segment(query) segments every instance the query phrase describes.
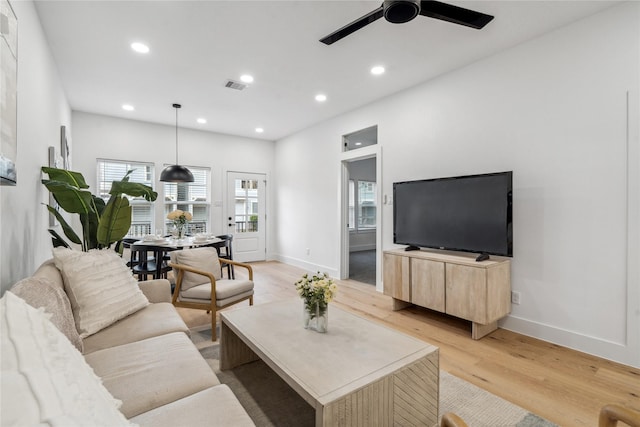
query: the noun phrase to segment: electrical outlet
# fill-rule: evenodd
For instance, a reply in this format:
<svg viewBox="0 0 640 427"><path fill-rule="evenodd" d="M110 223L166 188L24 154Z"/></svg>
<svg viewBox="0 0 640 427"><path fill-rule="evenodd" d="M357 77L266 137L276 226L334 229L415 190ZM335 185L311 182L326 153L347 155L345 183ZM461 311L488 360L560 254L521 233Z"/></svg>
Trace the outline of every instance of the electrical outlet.
<svg viewBox="0 0 640 427"><path fill-rule="evenodd" d="M518 306L521 302L521 293L516 291L512 291L511 294L511 300L512 304L517 304Z"/></svg>

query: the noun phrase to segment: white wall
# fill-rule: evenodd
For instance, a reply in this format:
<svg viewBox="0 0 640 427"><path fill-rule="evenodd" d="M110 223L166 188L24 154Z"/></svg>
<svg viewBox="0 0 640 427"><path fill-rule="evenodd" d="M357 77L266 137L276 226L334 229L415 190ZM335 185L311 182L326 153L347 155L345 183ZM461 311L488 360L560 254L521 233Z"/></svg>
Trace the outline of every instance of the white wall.
<svg viewBox="0 0 640 427"><path fill-rule="evenodd" d="M17 186L0 186L0 283L2 293L17 281L32 274L40 263L51 256L51 240L47 231L49 214L42 204L48 202L48 190L40 183L41 177L40 167L48 165L48 146L55 146L59 152L60 146L59 138L61 125L70 126L70 109L36 11L31 1L13 1L12 5L18 20L18 108Z"/></svg>
<svg viewBox="0 0 640 427"><path fill-rule="evenodd" d="M73 133L74 147L72 167L83 174L91 189L95 191L96 185L96 158L150 162L155 164L155 190L162 195L162 186L159 181L160 173L166 164L174 164L176 151L175 126L169 126L92 114L81 112L73 112ZM273 183L271 179L274 163L274 142L180 128L178 133L179 163L188 166L211 167L212 233L225 235L228 231L223 210L227 205L226 195L227 193L226 182L227 171L250 172L266 174L268 182L267 189L267 213L271 208ZM165 223L161 195L156 202L156 225ZM267 257L271 253L270 247L273 225L269 214L267 224ZM167 103L167 108L171 109L171 103Z"/></svg>
<svg viewBox="0 0 640 427"><path fill-rule="evenodd" d="M522 293L521 304L513 306L511 315L502 323L503 327L635 366L640 366L640 303L638 207L639 185L638 101L640 66L640 4L630 1L462 69L447 74L412 89L318 125L276 143L278 194L278 258L314 270L319 269L337 275L339 268L339 194L341 135L376 124L382 155L383 194L392 194L392 182L407 180L509 170L514 170L514 254L512 268L512 288ZM382 219L383 249L392 248L392 205L384 205Z"/></svg>

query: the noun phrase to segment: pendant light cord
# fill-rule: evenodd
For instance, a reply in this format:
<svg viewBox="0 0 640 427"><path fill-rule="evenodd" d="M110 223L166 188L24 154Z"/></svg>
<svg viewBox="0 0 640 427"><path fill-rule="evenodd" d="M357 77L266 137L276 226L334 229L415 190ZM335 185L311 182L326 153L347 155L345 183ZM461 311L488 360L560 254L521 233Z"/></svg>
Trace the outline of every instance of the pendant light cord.
<svg viewBox="0 0 640 427"><path fill-rule="evenodd" d="M174 109L175 107L176 115L176 163L174 164L178 165L179 164L178 157L178 111L180 107L181 109L181 105L176 103L177 104L173 104Z"/></svg>

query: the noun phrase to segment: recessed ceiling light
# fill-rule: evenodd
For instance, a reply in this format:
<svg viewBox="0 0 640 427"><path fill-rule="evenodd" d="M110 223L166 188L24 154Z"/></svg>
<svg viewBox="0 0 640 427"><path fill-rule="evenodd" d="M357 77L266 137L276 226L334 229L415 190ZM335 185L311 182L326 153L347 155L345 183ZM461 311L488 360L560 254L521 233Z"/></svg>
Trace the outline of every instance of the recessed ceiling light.
<svg viewBox="0 0 640 427"><path fill-rule="evenodd" d="M318 94L315 96L315 100L319 102L323 102L327 100L327 96L324 94Z"/></svg>
<svg viewBox="0 0 640 427"><path fill-rule="evenodd" d="M264 131L264 129L260 127L257 127L255 130L256 133L263 133Z"/></svg>
<svg viewBox="0 0 640 427"><path fill-rule="evenodd" d="M202 124L206 124L207 122L207 120L203 118L198 118L197 121L197 123Z"/></svg>
<svg viewBox="0 0 640 427"><path fill-rule="evenodd" d="M131 44L131 48L135 51L139 53L148 53L150 50L148 46L142 43L138 42L135 42Z"/></svg>
<svg viewBox="0 0 640 427"><path fill-rule="evenodd" d="M248 84L252 83L254 80L253 76L246 74L244 76L243 74L240 78L241 81Z"/></svg>
<svg viewBox="0 0 640 427"><path fill-rule="evenodd" d="M123 104L121 108L127 111L133 111L135 110L134 106L133 106L129 104Z"/></svg>
<svg viewBox="0 0 640 427"><path fill-rule="evenodd" d="M361 146L362 144L362 142L357 142L353 145L357 146Z"/></svg>
<svg viewBox="0 0 640 427"><path fill-rule="evenodd" d="M386 69L382 66L375 66L371 68L370 72L374 75L379 75L384 74L385 70Z"/></svg>

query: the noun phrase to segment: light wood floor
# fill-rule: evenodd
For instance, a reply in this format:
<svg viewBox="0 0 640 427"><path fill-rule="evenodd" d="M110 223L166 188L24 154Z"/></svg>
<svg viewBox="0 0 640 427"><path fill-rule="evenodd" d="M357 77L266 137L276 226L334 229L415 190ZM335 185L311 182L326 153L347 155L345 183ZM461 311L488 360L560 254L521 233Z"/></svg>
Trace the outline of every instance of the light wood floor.
<svg viewBox="0 0 640 427"><path fill-rule="evenodd" d="M471 324L465 321L417 307L412 307L396 312L392 311L391 299L376 291L374 286L348 280L338 281L339 291L334 304L440 347L440 368L562 426L597 426L599 409L607 403L616 403L640 410L640 370L501 329L478 341L470 339ZM253 263L255 288L254 304L258 304L297 296L293 283L305 272L301 269L277 262ZM178 309L189 327L209 324L210 320L203 310ZM227 309L231 310L248 305L244 302ZM329 328L332 319L329 312Z"/></svg>

